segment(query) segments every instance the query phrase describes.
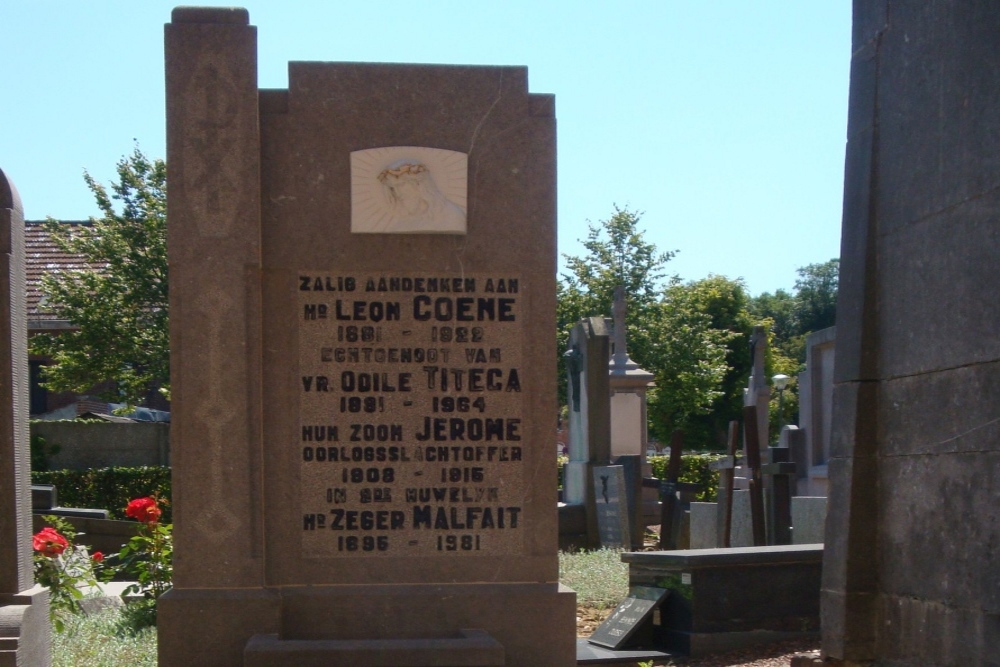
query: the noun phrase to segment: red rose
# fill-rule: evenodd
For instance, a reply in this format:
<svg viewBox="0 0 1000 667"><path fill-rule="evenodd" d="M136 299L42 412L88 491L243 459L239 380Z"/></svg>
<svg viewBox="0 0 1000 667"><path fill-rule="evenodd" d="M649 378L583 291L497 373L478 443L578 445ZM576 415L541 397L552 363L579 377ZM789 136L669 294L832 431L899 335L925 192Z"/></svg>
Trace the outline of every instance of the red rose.
<svg viewBox="0 0 1000 667"><path fill-rule="evenodd" d="M161 511L153 497L145 497L132 500L128 505L125 511L126 516L134 518L139 521L145 523L155 523L161 517Z"/></svg>
<svg viewBox="0 0 1000 667"><path fill-rule="evenodd" d="M104 554L99 551L95 551L91 556L92 561L95 563L101 563L104 559Z"/></svg>
<svg viewBox="0 0 1000 667"><path fill-rule="evenodd" d="M68 540L52 527L46 527L33 536L33 548L37 551L48 557L55 557L61 554L68 546Z"/></svg>

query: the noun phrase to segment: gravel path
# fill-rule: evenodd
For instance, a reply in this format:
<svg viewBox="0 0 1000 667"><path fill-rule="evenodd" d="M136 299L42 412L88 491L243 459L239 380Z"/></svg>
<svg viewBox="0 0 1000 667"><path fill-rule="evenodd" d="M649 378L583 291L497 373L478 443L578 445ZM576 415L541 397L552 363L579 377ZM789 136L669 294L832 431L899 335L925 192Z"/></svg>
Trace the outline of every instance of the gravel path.
<svg viewBox="0 0 1000 667"><path fill-rule="evenodd" d="M797 640L765 645L737 651L698 658L675 660L665 664L670 666L701 667L789 667L792 657L798 654L819 650L818 641L814 640Z"/></svg>

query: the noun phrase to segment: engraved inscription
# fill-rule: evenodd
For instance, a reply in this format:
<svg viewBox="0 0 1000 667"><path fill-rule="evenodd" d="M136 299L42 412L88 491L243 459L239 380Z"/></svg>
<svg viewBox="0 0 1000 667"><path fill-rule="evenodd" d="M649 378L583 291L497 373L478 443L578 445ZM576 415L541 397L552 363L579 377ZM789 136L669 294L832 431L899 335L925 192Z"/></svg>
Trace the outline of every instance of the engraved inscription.
<svg viewBox="0 0 1000 667"><path fill-rule="evenodd" d="M522 285L518 276L464 276L335 274L303 271L296 279L299 319L299 425L293 449L299 462L303 557L308 558L402 556L514 555L524 549L525 497L522 338Z"/></svg>

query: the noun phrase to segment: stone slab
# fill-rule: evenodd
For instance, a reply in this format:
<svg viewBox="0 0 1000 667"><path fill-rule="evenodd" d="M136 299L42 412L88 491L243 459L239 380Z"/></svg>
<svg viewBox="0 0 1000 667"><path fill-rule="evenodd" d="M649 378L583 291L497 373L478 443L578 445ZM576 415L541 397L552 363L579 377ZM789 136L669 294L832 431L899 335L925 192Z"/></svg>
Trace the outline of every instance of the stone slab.
<svg viewBox="0 0 1000 667"><path fill-rule="evenodd" d="M655 586L669 589L671 593L661 608L661 621L657 644L667 649L697 655L790 637L819 634L820 587L823 545L784 546L657 552L625 553L621 559L629 564L629 586Z"/></svg>
<svg viewBox="0 0 1000 667"><path fill-rule="evenodd" d="M651 661L655 664L678 656L678 654L655 650L644 649L634 650L613 650L591 644L585 639L577 639L577 665L619 664L632 665L641 662Z"/></svg>
<svg viewBox="0 0 1000 667"><path fill-rule="evenodd" d="M282 667L292 664L302 667L325 667L331 664L348 664L358 667L483 667L502 666L506 664L503 647L486 632L480 630L462 629L455 638L374 640L280 640L276 634L256 635L248 642L245 652L244 667Z"/></svg>
<svg viewBox="0 0 1000 667"><path fill-rule="evenodd" d="M781 565L797 563L822 563L824 544L808 544L806 545L787 545L717 549L695 549L672 551L657 551L626 553L622 554L623 563L654 566L667 570L692 569L702 567L723 567L747 565Z"/></svg>
<svg viewBox="0 0 1000 667"><path fill-rule="evenodd" d="M792 526L792 544L815 544L824 542L826 520L827 498L823 497L794 496L791 500Z"/></svg>
<svg viewBox="0 0 1000 667"><path fill-rule="evenodd" d="M718 528L717 523L718 503L712 503L692 502L690 513L690 545L692 549L706 549L715 548L718 544Z"/></svg>

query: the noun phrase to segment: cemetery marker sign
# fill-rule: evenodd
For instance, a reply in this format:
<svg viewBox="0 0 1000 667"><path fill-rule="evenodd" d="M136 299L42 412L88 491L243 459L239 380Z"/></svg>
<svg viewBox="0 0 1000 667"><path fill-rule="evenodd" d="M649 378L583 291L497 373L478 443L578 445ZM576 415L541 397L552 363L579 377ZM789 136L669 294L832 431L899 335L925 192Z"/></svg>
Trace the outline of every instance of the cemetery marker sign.
<svg viewBox="0 0 1000 667"><path fill-rule="evenodd" d="M575 664L575 595L558 584L556 492L551 442L556 408L553 370L555 311L555 134L553 97L528 93L524 68L323 63L290 63L288 91L256 89L256 34L245 9L176 8L166 29L172 358L175 533L175 587L159 603L160 664L168 665L398 664L400 654L415 664L564 665Z"/></svg>

